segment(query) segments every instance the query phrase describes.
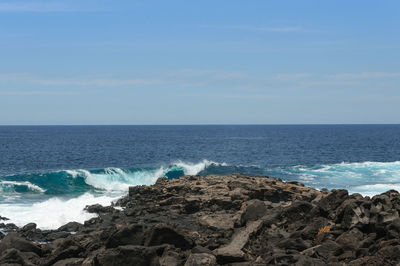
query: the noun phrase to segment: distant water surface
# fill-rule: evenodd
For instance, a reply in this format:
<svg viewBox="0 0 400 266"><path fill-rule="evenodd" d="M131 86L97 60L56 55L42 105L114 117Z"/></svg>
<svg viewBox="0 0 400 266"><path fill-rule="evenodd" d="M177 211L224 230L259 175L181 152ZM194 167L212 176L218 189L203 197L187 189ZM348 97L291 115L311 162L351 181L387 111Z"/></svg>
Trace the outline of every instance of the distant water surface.
<svg viewBox="0 0 400 266"><path fill-rule="evenodd" d="M87 204L101 203L106 205L112 200L126 193L129 185L152 184L160 175L172 178L188 174L218 174L241 173L273 176L288 180L298 180L308 185L318 188L343 188L366 195L373 195L391 189L400 189L400 125L277 125L225 126L0 126L0 215L8 217L19 226L34 220L43 228L53 228L72 220L82 221L92 216L80 210Z"/></svg>

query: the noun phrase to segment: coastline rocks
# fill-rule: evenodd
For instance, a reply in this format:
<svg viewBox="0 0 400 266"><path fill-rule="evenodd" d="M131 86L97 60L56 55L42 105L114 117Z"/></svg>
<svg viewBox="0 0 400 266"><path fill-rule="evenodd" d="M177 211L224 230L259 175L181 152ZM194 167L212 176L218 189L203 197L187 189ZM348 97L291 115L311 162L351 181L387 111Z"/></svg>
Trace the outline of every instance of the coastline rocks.
<svg viewBox="0 0 400 266"><path fill-rule="evenodd" d="M182 233L177 231L177 230L170 226L165 224L159 224L152 227L147 233L148 235L144 243L145 246L156 246L164 244L170 244L174 246L183 250L187 250L193 247L193 241Z"/></svg>
<svg viewBox="0 0 400 266"><path fill-rule="evenodd" d="M14 248L15 249L22 252L32 252L38 255L41 255L42 251L40 247L31 242L26 240L15 233L9 233L1 240L0 245L0 254L2 254L5 250Z"/></svg>
<svg viewBox="0 0 400 266"><path fill-rule="evenodd" d="M295 181L284 182L280 179L233 174L225 176L187 176L174 179L160 178L154 185L130 187L129 194L110 206L105 207L98 204L85 207L86 211L99 215L82 224L71 222L55 230L39 230L33 222L20 228L12 224L0 224L2 229L0 247L0 265L11 265L152 265L184 266L211 265L395 265L400 263L400 194L393 190L371 198L355 194L349 195L346 190L315 190Z"/></svg>

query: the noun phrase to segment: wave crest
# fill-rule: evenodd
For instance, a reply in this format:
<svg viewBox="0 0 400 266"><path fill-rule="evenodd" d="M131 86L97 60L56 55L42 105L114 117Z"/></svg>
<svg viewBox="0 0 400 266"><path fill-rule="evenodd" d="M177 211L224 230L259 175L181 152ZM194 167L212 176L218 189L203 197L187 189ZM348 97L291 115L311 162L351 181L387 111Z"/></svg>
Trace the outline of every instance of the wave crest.
<svg viewBox="0 0 400 266"><path fill-rule="evenodd" d="M40 188L42 187L33 184L27 181L17 182L19 181L0 181L0 192L7 193L13 192L20 193L28 192L39 193L43 193L47 190Z"/></svg>
<svg viewBox="0 0 400 266"><path fill-rule="evenodd" d="M126 192L130 186L141 185L150 185L155 183L158 178L165 176L168 178L176 178L185 175L194 175L202 173L209 167L222 166L227 165L206 160L196 163L188 163L180 161L167 166L140 168L108 168L93 170L78 169L76 170L64 170L55 172L35 174L30 174L11 176L1 178L0 183L0 191L27 193L44 193L52 195L65 194L80 194L90 191L107 191Z"/></svg>

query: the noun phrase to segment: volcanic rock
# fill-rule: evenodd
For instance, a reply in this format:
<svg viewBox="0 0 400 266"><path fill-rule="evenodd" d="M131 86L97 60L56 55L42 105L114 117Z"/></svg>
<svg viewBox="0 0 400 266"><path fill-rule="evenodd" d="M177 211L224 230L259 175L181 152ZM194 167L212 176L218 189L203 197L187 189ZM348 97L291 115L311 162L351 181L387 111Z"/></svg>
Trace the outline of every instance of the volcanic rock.
<svg viewBox="0 0 400 266"><path fill-rule="evenodd" d="M127 196L120 199L111 206L91 205L85 210L99 215L81 224L72 221L56 230L40 230L33 224L28 224L20 229L12 224L1 224L0 261L1 265L129 265L174 265L178 266L215 265L395 265L400 263L400 194L393 190L371 198L356 194L349 195L346 190L316 190L295 181L286 182L273 178L235 174L226 176L187 176L173 179L161 178L153 185L131 187Z"/></svg>

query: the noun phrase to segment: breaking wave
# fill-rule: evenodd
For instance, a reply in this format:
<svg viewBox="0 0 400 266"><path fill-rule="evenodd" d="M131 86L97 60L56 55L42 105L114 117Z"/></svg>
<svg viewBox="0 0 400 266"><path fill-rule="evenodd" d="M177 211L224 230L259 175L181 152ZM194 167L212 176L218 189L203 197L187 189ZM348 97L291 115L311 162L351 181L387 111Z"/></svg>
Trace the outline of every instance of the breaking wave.
<svg viewBox="0 0 400 266"><path fill-rule="evenodd" d="M216 167L226 165L206 160L198 163L187 163L180 161L170 165L166 166L142 168L108 168L93 170L77 169L79 170L67 170L45 173L35 173L2 177L0 179L0 192L7 193L44 193L49 195L72 194L80 194L91 191L127 191L129 186L140 185L150 185L155 183L157 179L164 176L170 178L176 178L185 175L194 175L199 174L204 171L209 167Z"/></svg>
<svg viewBox="0 0 400 266"><path fill-rule="evenodd" d="M134 168L108 168L93 170L80 169L74 170L64 170L45 173L33 173L0 177L0 214L11 219L10 221L20 226L30 222L36 222L40 228L54 229L70 221L82 222L94 216L83 211L86 205L98 203L107 205L127 192L129 186L136 185L153 185L159 177L175 178L186 175L199 175L218 174L222 175L237 173L277 177L287 180L298 180L305 184L319 189L324 188L332 189L337 188L343 188L352 193L360 193L364 195L372 196L391 189L400 190L400 161L392 162L361 162L312 165L312 166L301 165L281 167L234 165L204 160L197 163L191 163L180 161L165 166Z"/></svg>

